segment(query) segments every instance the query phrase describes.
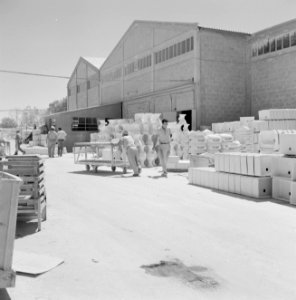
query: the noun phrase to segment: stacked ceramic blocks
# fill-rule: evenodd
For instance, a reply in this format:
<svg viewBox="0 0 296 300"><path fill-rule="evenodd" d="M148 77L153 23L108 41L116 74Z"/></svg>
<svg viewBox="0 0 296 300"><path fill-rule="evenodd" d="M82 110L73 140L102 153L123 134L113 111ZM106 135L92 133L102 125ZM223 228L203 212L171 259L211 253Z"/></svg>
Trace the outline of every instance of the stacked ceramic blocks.
<svg viewBox="0 0 296 300"><path fill-rule="evenodd" d="M287 133L285 134L281 134L280 139L280 147L279 152L284 156L278 156L273 158L272 165L272 197L275 199L286 201L291 204L296 205L296 134L291 134Z"/></svg>
<svg viewBox="0 0 296 300"><path fill-rule="evenodd" d="M271 196L272 186L272 180L270 176L271 172L271 161L272 155L263 155L255 153L232 153L215 153L215 168L189 168L189 183L216 189L228 192L256 198L265 198Z"/></svg>
<svg viewBox="0 0 296 300"><path fill-rule="evenodd" d="M268 122L268 129L272 130L274 129L283 130L296 129L296 109L271 109L269 110L265 110L259 111L259 118L260 120L264 120Z"/></svg>

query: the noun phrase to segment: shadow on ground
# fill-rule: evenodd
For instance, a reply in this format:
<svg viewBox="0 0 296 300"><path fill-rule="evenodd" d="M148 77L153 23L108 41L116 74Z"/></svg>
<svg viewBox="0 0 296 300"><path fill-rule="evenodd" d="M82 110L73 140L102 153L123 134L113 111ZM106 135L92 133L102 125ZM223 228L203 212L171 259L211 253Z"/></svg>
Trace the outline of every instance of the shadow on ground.
<svg viewBox="0 0 296 300"><path fill-rule="evenodd" d="M11 300L11 299L6 289L1 289L0 287L0 299L3 300Z"/></svg>
<svg viewBox="0 0 296 300"><path fill-rule="evenodd" d="M176 259L172 261L160 261L160 263L140 266L144 269L146 273L154 276L163 277L172 277L177 279L183 283L193 288L204 288L208 289L217 287L219 285L218 281L213 278L214 277L212 273L208 268L201 266L187 266L183 264L180 260Z"/></svg>
<svg viewBox="0 0 296 300"><path fill-rule="evenodd" d="M17 222L16 233L16 239L21 238L22 238L29 235L34 234L37 232L38 227L38 223L36 222L27 222L19 221ZM1 296L0 299L2 300Z"/></svg>
<svg viewBox="0 0 296 300"><path fill-rule="evenodd" d="M192 184L189 183L189 185L199 188L210 190L215 193L219 195L226 195L233 198L249 201L258 203L262 203L269 202L285 206L290 207L295 209L296 207L296 206L284 201L278 200L271 198L255 198L244 196L241 195L228 192L212 189L205 187Z"/></svg>
<svg viewBox="0 0 296 300"><path fill-rule="evenodd" d="M74 171L68 172L68 173L80 175L96 176L111 177L117 175L123 175L123 172L115 171L115 172L104 170L98 170L97 172L91 171Z"/></svg>

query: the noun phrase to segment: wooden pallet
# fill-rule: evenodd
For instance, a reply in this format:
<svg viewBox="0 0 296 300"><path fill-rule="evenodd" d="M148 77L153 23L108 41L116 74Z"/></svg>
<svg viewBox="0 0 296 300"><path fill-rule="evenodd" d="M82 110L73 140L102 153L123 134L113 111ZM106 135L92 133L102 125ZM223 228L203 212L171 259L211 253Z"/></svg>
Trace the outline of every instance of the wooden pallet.
<svg viewBox="0 0 296 300"><path fill-rule="evenodd" d="M5 172L15 175L21 178L23 182L20 188L18 210L18 220L31 220L37 218L38 222L38 230L41 230L41 221L46 219L46 194L44 172L44 163L40 156L36 155L25 155L21 156L8 156L6 161L0 162L0 165Z"/></svg>
<svg viewBox="0 0 296 300"><path fill-rule="evenodd" d="M19 187L22 181L18 178L2 172L0 172L0 193L1 201L0 218L1 222L0 227L0 288L12 287L15 283L15 274L12 270L12 263L14 243L15 238L16 220L18 200Z"/></svg>

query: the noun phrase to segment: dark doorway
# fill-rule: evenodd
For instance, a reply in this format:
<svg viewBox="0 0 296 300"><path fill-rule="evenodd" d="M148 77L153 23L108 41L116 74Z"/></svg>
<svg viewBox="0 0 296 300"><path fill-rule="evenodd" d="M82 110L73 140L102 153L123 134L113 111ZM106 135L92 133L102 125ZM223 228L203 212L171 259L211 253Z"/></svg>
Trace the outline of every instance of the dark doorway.
<svg viewBox="0 0 296 300"><path fill-rule="evenodd" d="M178 115L181 114L185 114L185 119L186 121L189 125L188 129L191 130L192 130L192 110L187 110L185 111L180 111L179 110Z"/></svg>

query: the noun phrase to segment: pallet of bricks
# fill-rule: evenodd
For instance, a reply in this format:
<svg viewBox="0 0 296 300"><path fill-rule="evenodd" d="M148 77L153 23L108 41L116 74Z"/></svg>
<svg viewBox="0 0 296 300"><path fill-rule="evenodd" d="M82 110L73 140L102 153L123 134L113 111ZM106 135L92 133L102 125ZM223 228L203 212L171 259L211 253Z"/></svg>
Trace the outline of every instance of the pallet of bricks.
<svg viewBox="0 0 296 300"><path fill-rule="evenodd" d="M255 198L271 198L272 192L272 179L271 175L272 161L278 154L241 153L234 152L232 153L215 153L215 167L189 168L189 183L222 191Z"/></svg>
<svg viewBox="0 0 296 300"><path fill-rule="evenodd" d="M15 175L21 178L23 182L20 188L18 208L18 221L26 221L34 219L38 219L38 230L41 230L41 221L46 219L46 192L45 188L44 165L44 161L40 156L36 155L25 155L19 156L13 155L15 156L7 156L5 161L0 162L1 166L1 169L5 172Z"/></svg>
<svg viewBox="0 0 296 300"><path fill-rule="evenodd" d="M274 158L273 157L272 176L272 197L275 199L285 201L293 205L296 205L296 133L283 133L280 137L279 151L282 155Z"/></svg>

